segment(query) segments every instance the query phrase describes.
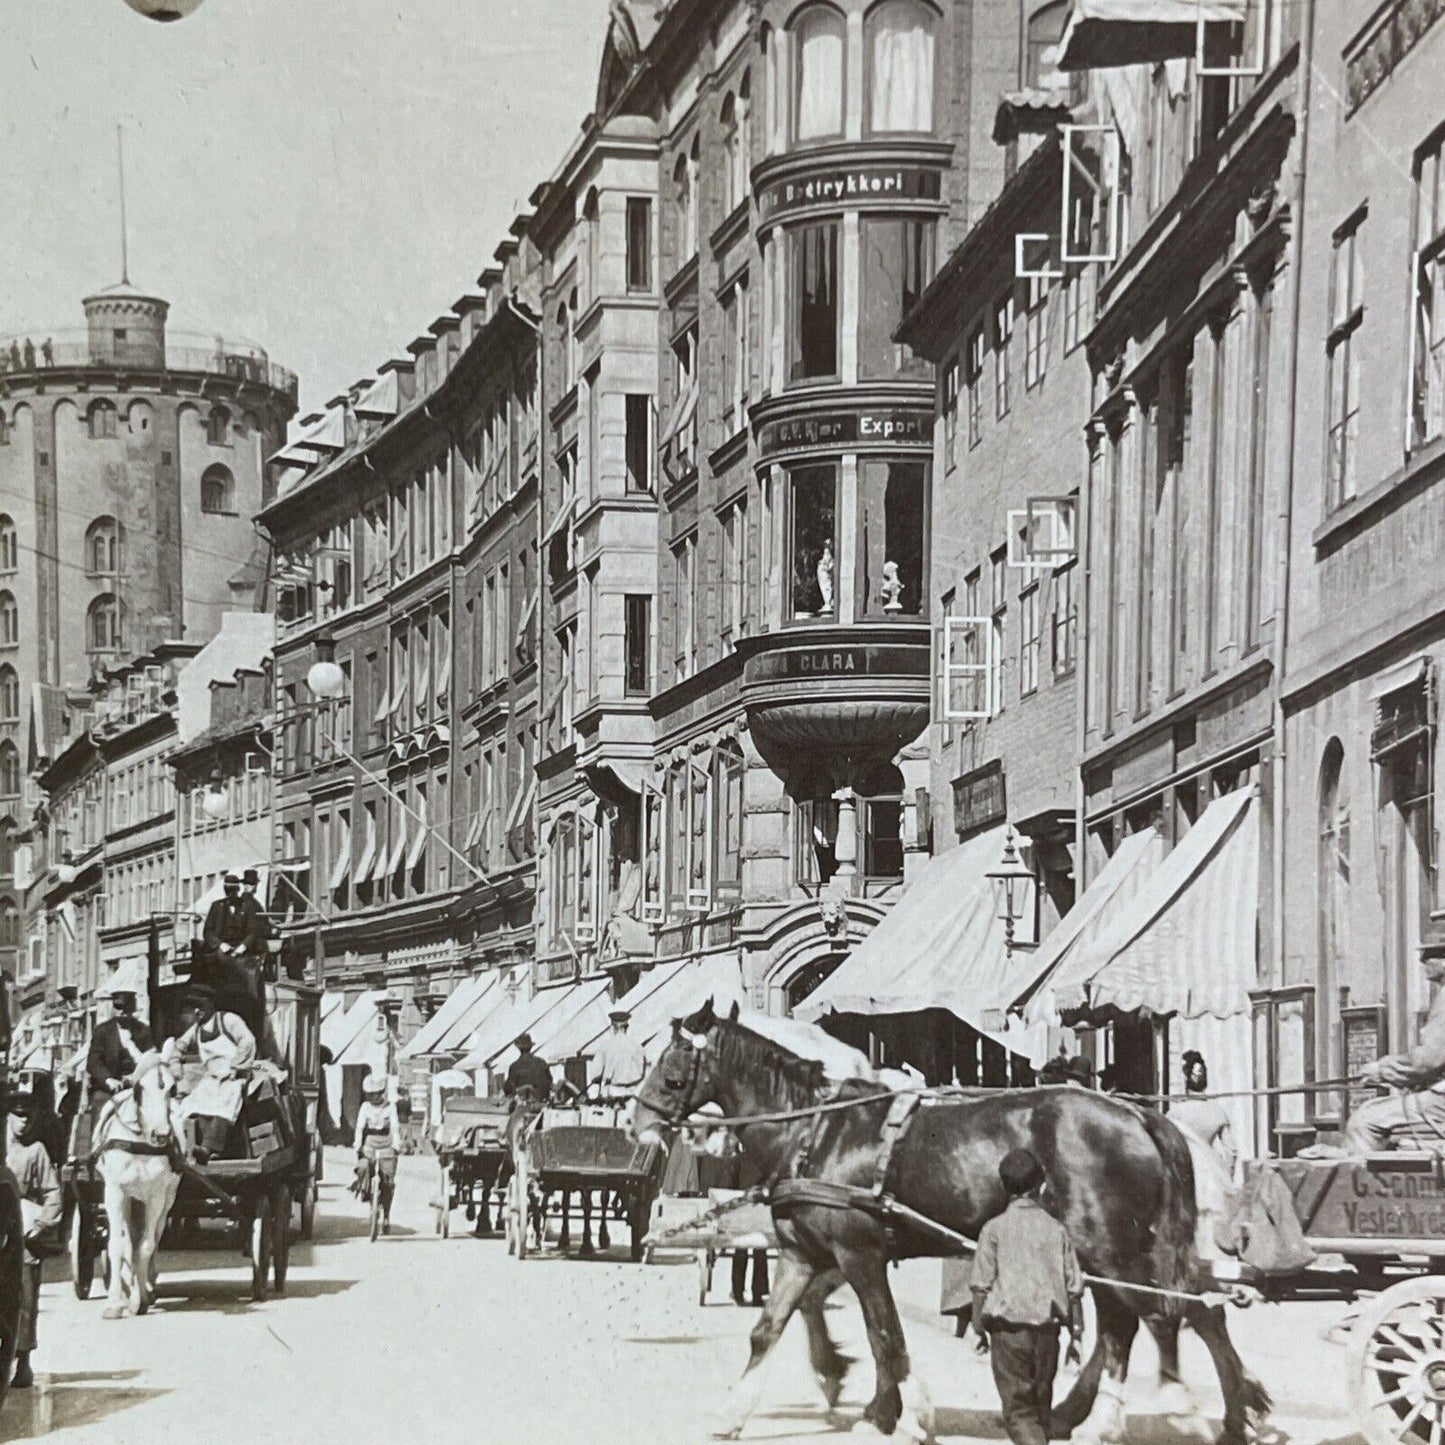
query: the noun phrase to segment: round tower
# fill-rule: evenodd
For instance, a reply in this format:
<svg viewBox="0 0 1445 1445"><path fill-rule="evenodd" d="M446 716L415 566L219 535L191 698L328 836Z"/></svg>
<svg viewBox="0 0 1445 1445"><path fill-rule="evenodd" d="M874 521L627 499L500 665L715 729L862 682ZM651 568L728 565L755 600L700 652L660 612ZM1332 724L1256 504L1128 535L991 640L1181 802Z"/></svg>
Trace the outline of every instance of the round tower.
<svg viewBox="0 0 1445 1445"><path fill-rule="evenodd" d="M91 360L96 365L130 366L158 370L165 368L165 328L170 304L162 299L144 294L124 282L85 298L83 304L86 316Z"/></svg>

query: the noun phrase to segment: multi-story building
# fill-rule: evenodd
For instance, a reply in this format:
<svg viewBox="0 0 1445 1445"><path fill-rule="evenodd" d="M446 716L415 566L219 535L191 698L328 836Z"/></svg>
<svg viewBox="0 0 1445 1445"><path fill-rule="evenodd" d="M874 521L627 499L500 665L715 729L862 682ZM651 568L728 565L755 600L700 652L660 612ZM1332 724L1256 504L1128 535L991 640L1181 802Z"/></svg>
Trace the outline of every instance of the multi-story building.
<svg viewBox="0 0 1445 1445"><path fill-rule="evenodd" d="M167 640L205 641L228 608L248 605L261 576L251 519L266 497L264 459L279 442L296 405L296 378L258 348L168 329L168 302L121 284L85 298L86 328L0 340L0 796L0 835L26 832L37 797L25 784L26 735L36 687L53 689L44 705L52 711L110 668ZM0 848L0 910L17 903L9 845ZM15 973L13 945L0 942L0 965Z"/></svg>
<svg viewBox="0 0 1445 1445"><path fill-rule="evenodd" d="M758 1005L780 1011L813 988L882 915L920 847L918 792L928 786L931 374L892 335L931 277L935 252L979 210L976 186L1002 175L970 69L1015 66L1018 18L908 1L798 5L692 2L614 6L595 112L558 172L537 192L531 233L543 263L544 553L538 970L547 979L617 967L624 986L656 959L717 959L708 979L730 979Z"/></svg>
<svg viewBox="0 0 1445 1445"><path fill-rule="evenodd" d="M1281 692L1283 779L1289 805L1275 865L1283 875L1283 906L1268 1003L1273 1039L1268 1082L1286 1085L1355 1073L1362 1062L1413 1043L1429 991L1417 963L1422 940L1438 950L1442 925L1436 792L1441 760L1437 701L1445 647L1439 580L1445 500L1445 287L1439 274L1445 247L1445 129L1420 99L1445 55L1445 31L1436 8L1390 3L1362 12L1315 6L1301 235L1296 421L1284 434L1294 451L1293 487L1286 515L1290 556L1287 660ZM1344 1100L1335 1092L1288 1101L1277 1122L1293 1132L1336 1127Z"/></svg>
<svg viewBox="0 0 1445 1445"><path fill-rule="evenodd" d="M389 989L400 1005L401 1034L406 1038L470 969L530 959L535 834L528 788L536 747L538 372L533 266L524 218L478 285L374 379L328 404L276 458L284 472L276 498L259 517L275 548L277 837L270 857L288 881L274 896L291 948L307 948L348 1004L365 992ZM341 672L340 698L316 698L307 679L318 660L333 660Z"/></svg>

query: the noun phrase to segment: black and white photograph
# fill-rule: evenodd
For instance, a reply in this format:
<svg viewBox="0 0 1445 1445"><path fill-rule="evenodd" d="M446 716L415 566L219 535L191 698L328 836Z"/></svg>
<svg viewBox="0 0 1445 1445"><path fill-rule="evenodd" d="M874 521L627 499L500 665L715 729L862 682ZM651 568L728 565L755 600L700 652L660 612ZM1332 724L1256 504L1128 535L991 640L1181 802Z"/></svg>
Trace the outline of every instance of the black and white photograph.
<svg viewBox="0 0 1445 1445"><path fill-rule="evenodd" d="M1445 1445L1445 738L1445 0L8 0L0 50L0 1442L679 1445L887 1440L913 1445Z"/></svg>

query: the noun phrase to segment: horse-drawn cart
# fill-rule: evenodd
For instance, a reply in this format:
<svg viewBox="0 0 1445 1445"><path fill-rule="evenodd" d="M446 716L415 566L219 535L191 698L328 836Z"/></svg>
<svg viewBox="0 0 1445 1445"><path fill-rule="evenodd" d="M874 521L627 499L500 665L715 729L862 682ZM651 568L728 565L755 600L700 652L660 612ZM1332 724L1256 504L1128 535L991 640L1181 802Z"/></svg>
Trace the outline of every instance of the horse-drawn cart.
<svg viewBox="0 0 1445 1445"><path fill-rule="evenodd" d="M699 1272L698 1306L706 1304L717 1262L761 1250L775 1256L778 1243L769 1204L739 1190L711 1189L705 1198L686 1196L660 1196L654 1206L643 1258L650 1263L658 1249L675 1249L695 1253Z"/></svg>
<svg viewBox="0 0 1445 1445"><path fill-rule="evenodd" d="M611 1247L609 1220L621 1220L629 1229L631 1258L641 1260L652 1204L660 1177L663 1156L660 1144L637 1142L623 1125L622 1110L600 1106L545 1109L516 1132L513 1155L514 1171L507 1209L508 1251L525 1258L533 1241L539 1249L546 1241L549 1219L561 1221L557 1244L565 1252L570 1246L570 1196L580 1196L583 1222L582 1257L593 1255L592 1218L594 1196L600 1196L597 1244L603 1251Z"/></svg>
<svg viewBox="0 0 1445 1445"><path fill-rule="evenodd" d="M507 1128L510 1110L509 1102L453 1093L445 1098L435 1140L440 1175L435 1205L436 1233L449 1237L451 1211L462 1207L469 1222L475 1220L478 1235L493 1233L493 1204L497 1231L504 1226L505 1191L511 1162L507 1139Z"/></svg>

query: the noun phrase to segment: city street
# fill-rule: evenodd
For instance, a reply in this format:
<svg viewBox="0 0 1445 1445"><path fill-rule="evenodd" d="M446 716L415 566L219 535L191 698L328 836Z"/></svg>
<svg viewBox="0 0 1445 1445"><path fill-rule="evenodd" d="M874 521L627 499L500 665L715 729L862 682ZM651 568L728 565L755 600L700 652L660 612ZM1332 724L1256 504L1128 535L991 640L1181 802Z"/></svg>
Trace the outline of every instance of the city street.
<svg viewBox="0 0 1445 1445"><path fill-rule="evenodd" d="M264 1441L402 1442L451 1439L664 1445L706 1439L707 1416L741 1368L754 1312L729 1303L725 1270L719 1268L708 1307L696 1306L697 1274L689 1255L648 1266L630 1264L616 1247L608 1261L510 1260L502 1242L436 1237L428 1202L435 1173L430 1158L404 1159L393 1236L371 1244L361 1211L340 1184L349 1156L331 1153L315 1245L294 1248L288 1297L255 1306L246 1297L246 1270L219 1247L163 1257L159 1307L147 1318L105 1323L100 1297L79 1303L61 1273L45 1287L35 1390L12 1393L0 1421L0 1440L53 1435L75 1445L194 1440L202 1419L208 1445ZM1278 1427L1294 1445L1352 1439L1344 1404L1344 1347L1323 1343L1324 1333L1344 1312L1337 1302L1264 1307L1232 1317L1243 1354L1276 1394ZM921 1261L894 1273L913 1357L938 1407L941 1440L1001 1440L989 1371L934 1313L938 1266ZM786 1335L746 1439L791 1442L844 1437L828 1428L806 1367L800 1325ZM1204 1423L1154 1416L1150 1346L1137 1345L1130 1440L1180 1444L1213 1433ZM834 1331L852 1355L866 1356L858 1314L849 1299L830 1313ZM872 1381L866 1363L851 1377L842 1412L844 1430L856 1420ZM1202 1349L1186 1339L1185 1371L1192 1382L1207 1378ZM1206 1415L1217 1425L1217 1399L1203 1389Z"/></svg>

